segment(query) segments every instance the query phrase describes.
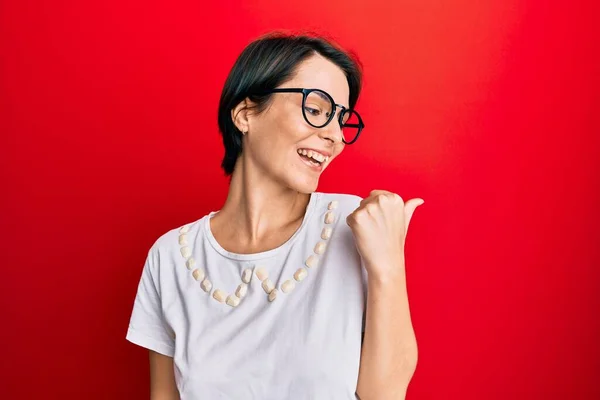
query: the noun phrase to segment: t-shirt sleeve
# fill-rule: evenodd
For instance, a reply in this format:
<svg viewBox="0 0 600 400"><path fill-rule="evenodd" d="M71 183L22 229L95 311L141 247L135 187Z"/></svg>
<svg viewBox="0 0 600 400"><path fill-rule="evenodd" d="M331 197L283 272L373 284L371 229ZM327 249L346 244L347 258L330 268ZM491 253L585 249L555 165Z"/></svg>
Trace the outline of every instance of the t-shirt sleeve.
<svg viewBox="0 0 600 400"><path fill-rule="evenodd" d="M362 333L364 334L366 322L367 303L368 289L368 275L365 266L361 259L361 275L363 288L364 298L364 308L362 320Z"/></svg>
<svg viewBox="0 0 600 400"><path fill-rule="evenodd" d="M175 347L174 336L164 318L161 305L160 286L157 278L159 263L158 251L154 245L149 252L142 271L126 337L128 341L167 356L173 357Z"/></svg>
<svg viewBox="0 0 600 400"><path fill-rule="evenodd" d="M362 319L362 332L364 336L364 334L366 323L367 302L368 290L368 275L363 261L361 257L360 261L361 275L364 303L364 309ZM354 200L351 207L350 206L349 213L353 212L360 206L360 202L364 199L362 197L355 195Z"/></svg>

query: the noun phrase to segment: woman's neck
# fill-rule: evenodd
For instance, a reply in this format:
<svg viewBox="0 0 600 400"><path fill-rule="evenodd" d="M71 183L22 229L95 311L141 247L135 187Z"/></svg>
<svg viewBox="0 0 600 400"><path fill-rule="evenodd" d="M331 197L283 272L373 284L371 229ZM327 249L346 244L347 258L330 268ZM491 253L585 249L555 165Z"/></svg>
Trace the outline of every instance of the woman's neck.
<svg viewBox="0 0 600 400"><path fill-rule="evenodd" d="M244 168L244 163L238 163L232 176L226 201L220 211L211 220L211 230L216 239L222 247L229 251L237 253L253 253L265 251L275 248L284 243L299 229L305 215L310 198L310 194L301 193L270 179L261 171L256 168Z"/></svg>

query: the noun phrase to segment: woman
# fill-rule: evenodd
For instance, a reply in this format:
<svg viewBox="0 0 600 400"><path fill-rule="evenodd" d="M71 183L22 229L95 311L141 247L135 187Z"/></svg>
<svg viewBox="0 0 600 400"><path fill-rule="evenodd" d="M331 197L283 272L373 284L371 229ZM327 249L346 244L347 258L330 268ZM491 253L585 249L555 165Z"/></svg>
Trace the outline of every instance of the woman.
<svg viewBox="0 0 600 400"><path fill-rule="evenodd" d="M321 37L270 35L252 42L241 54L226 80L219 107L219 125L225 148L222 167L230 178L229 194L221 210L166 233L152 246L145 264L132 313L127 339L150 350L151 399L356 399L403 399L416 365L417 348L409 313L404 270L404 241L410 218L422 199L413 199L405 203L397 194L374 190L366 200L354 195L315 193L320 175L347 145L356 141L364 125L355 108L361 85L361 72L354 59Z"/></svg>

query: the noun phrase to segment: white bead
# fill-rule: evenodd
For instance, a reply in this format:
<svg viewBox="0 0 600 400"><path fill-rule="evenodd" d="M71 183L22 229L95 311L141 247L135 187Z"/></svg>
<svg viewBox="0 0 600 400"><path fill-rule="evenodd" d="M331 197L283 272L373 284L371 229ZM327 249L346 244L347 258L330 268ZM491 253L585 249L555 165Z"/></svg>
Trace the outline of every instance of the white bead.
<svg viewBox="0 0 600 400"><path fill-rule="evenodd" d="M189 225L185 225L187 226L183 226L180 230L180 233L184 234L188 232L189 230Z"/></svg>
<svg viewBox="0 0 600 400"><path fill-rule="evenodd" d="M312 268L317 266L318 262L318 256L314 255L310 255L312 256L309 256L305 263L305 264L308 268Z"/></svg>
<svg viewBox="0 0 600 400"><path fill-rule="evenodd" d="M226 300L226 304L232 307L234 307L238 306L240 302L240 298L234 295L229 295Z"/></svg>
<svg viewBox="0 0 600 400"><path fill-rule="evenodd" d="M187 236L186 234L183 234L179 236L179 241L178 239L179 245L188 245Z"/></svg>
<svg viewBox="0 0 600 400"><path fill-rule="evenodd" d="M194 258L192 257L190 257L186 262L186 267L190 270L194 267L196 263Z"/></svg>
<svg viewBox="0 0 600 400"><path fill-rule="evenodd" d="M303 268L299 268L294 274L294 279L297 281L302 281L307 275L307 270Z"/></svg>
<svg viewBox="0 0 600 400"><path fill-rule="evenodd" d="M269 279L267 278L266 277L262 283L262 287L268 295L273 289L274 291L274 285L272 281Z"/></svg>
<svg viewBox="0 0 600 400"><path fill-rule="evenodd" d="M201 283L201 288L206 292L210 292L210 291L212 288L212 284L208 278L205 278Z"/></svg>
<svg viewBox="0 0 600 400"><path fill-rule="evenodd" d="M243 298L247 293L248 288L247 284L243 283L236 288L235 295L239 298Z"/></svg>
<svg viewBox="0 0 600 400"><path fill-rule="evenodd" d="M204 271L199 269L194 269L192 273L193 276L196 281L200 281L204 280L205 276L205 275Z"/></svg>
<svg viewBox="0 0 600 400"><path fill-rule="evenodd" d="M295 282L292 280L287 280L282 284L281 288L282 292L287 293L291 292L295 287Z"/></svg>
<svg viewBox="0 0 600 400"><path fill-rule="evenodd" d="M325 214L325 218L324 220L325 224L329 224L333 223L335 219L335 215L334 213L330 211Z"/></svg>
<svg viewBox="0 0 600 400"><path fill-rule="evenodd" d="M191 251L189 247L185 246L183 247L181 247L180 252L181 250L181 255L186 259L190 257L191 255Z"/></svg>
<svg viewBox="0 0 600 400"><path fill-rule="evenodd" d="M224 302L226 297L225 293L220 290L221 289L216 289L213 293L213 298L219 302Z"/></svg>
<svg viewBox="0 0 600 400"><path fill-rule="evenodd" d="M268 273L264 267L260 267L256 272L256 275L259 280L262 281L268 278Z"/></svg>
<svg viewBox="0 0 600 400"><path fill-rule="evenodd" d="M271 302L275 300L277 295L277 289L274 289L269 293L268 300Z"/></svg>
<svg viewBox="0 0 600 400"><path fill-rule="evenodd" d="M321 238L324 240L328 240L331 237L332 233L332 228L330 227L324 227L321 234Z"/></svg>
<svg viewBox="0 0 600 400"><path fill-rule="evenodd" d="M252 275L252 269L250 268L248 268L244 270L242 274L242 281L245 283L249 283L251 279Z"/></svg>
<svg viewBox="0 0 600 400"><path fill-rule="evenodd" d="M314 251L317 254L323 254L326 248L326 243L324 242L320 242L315 246Z"/></svg>
<svg viewBox="0 0 600 400"><path fill-rule="evenodd" d="M336 200L329 202L328 209L331 210L336 209L339 203L337 200Z"/></svg>

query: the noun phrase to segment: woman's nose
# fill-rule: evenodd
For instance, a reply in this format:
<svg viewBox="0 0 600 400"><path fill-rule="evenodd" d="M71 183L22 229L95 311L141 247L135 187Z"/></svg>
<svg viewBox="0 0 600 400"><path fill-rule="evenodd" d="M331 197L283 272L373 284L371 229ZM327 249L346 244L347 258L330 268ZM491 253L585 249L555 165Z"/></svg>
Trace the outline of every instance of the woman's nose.
<svg viewBox="0 0 600 400"><path fill-rule="evenodd" d="M322 128L318 129L319 133L319 136L323 139L331 141L334 144L342 143L343 136L341 128L336 118L333 118L329 124Z"/></svg>

